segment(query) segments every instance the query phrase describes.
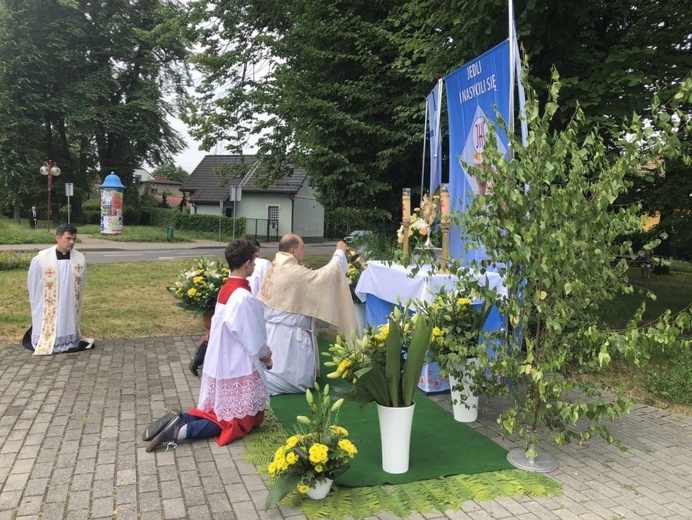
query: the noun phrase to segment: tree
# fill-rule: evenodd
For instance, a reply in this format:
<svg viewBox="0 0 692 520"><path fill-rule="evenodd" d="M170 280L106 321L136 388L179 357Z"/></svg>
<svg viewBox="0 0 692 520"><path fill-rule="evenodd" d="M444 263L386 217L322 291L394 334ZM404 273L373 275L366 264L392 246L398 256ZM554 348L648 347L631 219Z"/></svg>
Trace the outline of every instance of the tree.
<svg viewBox="0 0 692 520"><path fill-rule="evenodd" d="M628 260L634 256L630 242L620 242L618 237L641 228L637 205L612 209L611 204L630 187L628 177L648 174L639 167L658 157L680 155L679 134L690 131L692 120L680 106L692 103L692 77L685 80L679 96L671 107L663 107L654 99L650 118L655 128L647 127L635 113L612 137L622 152L616 156L608 153L606 141L579 108L565 128L553 131L551 121L559 114L558 95L561 85L555 72L543 112L532 89L528 89L526 116L529 130L526 147L514 134L509 137L515 155L508 160L498 152L495 139L491 137L485 150L483 168L473 168L473 173L494 186L492 196L476 196L468 212L458 218L468 237L468 249L486 247L487 260L472 262L472 269L495 268L502 276L508 295L504 299L470 279L464 283L467 294L496 302L501 314L508 317L515 333L494 344L497 357L490 360L482 344L475 350L483 365L476 379L492 374L492 381L485 381L488 393L509 396L512 405L498 419L504 435L517 434L525 441L527 456L535 458L541 425L556 444L587 440L593 435L600 435L608 442L617 443L602 421L629 411L632 401L610 395L570 377L572 371L596 371L608 365L613 356L623 356L637 364L645 361L651 350L691 345L692 306L673 317L669 311L652 324L641 325L644 305L623 331L602 330L594 311L617 294L634 292L627 278ZM578 388L583 392L576 397L568 393ZM505 376L501 386L493 376ZM689 165L691 157L682 156ZM644 246L649 251L655 243Z"/></svg>
<svg viewBox="0 0 692 520"><path fill-rule="evenodd" d="M195 58L204 74L199 100L188 106L186 119L207 150L225 140L240 148L248 134L262 134L260 152L274 163L276 176L286 173L279 165L294 159L307 165L328 208L344 205L385 208L397 215L399 187L419 186L425 97L438 79L507 38L507 0L479 0L472 2L440 2L429 0L366 2L317 1L285 2L237 0L223 3L200 0L193 9L203 52ZM655 89L668 98L691 68L689 33L692 7L682 0L589 0L575 5L558 0L516 0L515 7L520 43L530 57L532 72L527 81L539 92L546 92L552 65L562 74L561 110L551 122L554 128L565 128L578 104L589 122L598 123L609 147L608 128L633 111L645 112ZM218 85L228 89L219 97ZM267 114L268 119L256 118L257 113Z"/></svg>
<svg viewBox="0 0 692 520"><path fill-rule="evenodd" d="M6 135L21 132L23 139L6 139L7 146L26 149L16 154L19 166L10 167L15 176L19 173L24 199L36 197L30 192L42 160L51 159L59 164L63 172L54 189L61 192L64 182L75 182L74 204L78 206L81 196L89 191L97 172L104 176L115 170L128 185L134 168L144 161L161 162L182 149L183 143L166 119L176 106L169 99L184 96L187 78L186 55L180 6L163 0L140 0L134 3L118 0L101 5L79 0L73 2L29 0L25 2L0 0L0 80L4 95L0 97L0 114L13 113L13 123ZM6 179L9 165L1 168Z"/></svg>
<svg viewBox="0 0 692 520"><path fill-rule="evenodd" d="M230 141L234 147L241 146L247 134L259 134L259 155L276 178L287 173L286 164L293 162L308 168L319 192L320 200L329 207L343 206L397 208L401 187L420 184L419 138L411 130L409 121L396 119L400 107L416 103L420 110L424 98L411 90L412 83L393 66L398 51L390 39L387 20L388 12L398 2L340 2L336 0L280 3L237 0L221 7L213 2L201 1L195 4L200 23L197 35L204 52L194 58L205 74L197 101L189 106L186 120L191 126L191 132L208 149L221 141ZM226 85L225 95L219 96L217 90L219 84ZM268 119L254 119L256 113L268 114ZM252 72L263 66L263 76Z"/></svg>
<svg viewBox="0 0 692 520"><path fill-rule="evenodd" d="M153 174L156 177L162 176L170 180L181 182L181 183L185 181L189 175L189 174L186 170L179 166L175 166L171 164L161 164L154 169Z"/></svg>

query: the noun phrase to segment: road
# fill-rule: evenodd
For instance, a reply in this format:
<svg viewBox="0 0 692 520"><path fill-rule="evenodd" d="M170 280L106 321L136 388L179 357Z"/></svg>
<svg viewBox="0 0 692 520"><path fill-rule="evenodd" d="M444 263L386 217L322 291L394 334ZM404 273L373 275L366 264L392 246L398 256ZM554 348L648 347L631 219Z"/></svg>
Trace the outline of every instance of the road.
<svg viewBox="0 0 692 520"><path fill-rule="evenodd" d="M91 264L110 263L146 262L166 260L198 258L202 255L209 257L219 257L223 258L225 245L216 247L210 246L205 247L165 249L155 248L148 249L144 246L135 250L116 249L110 250L102 250L96 249L83 251L87 256L87 261ZM334 250L335 242L316 244L306 244L306 254L330 253ZM261 256L267 258L273 258L279 246L275 245L262 247Z"/></svg>

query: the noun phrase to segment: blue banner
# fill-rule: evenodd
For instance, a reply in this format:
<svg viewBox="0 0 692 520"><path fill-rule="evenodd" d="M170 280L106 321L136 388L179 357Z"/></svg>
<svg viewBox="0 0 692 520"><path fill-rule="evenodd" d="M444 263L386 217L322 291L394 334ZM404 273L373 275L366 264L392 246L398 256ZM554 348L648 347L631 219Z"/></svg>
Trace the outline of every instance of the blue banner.
<svg viewBox="0 0 692 520"><path fill-rule="evenodd" d="M427 99L428 114L429 120L430 163L430 177L429 194L434 194L436 188L441 184L442 170L441 131L440 126L442 81L440 81L436 87L431 91Z"/></svg>
<svg viewBox="0 0 692 520"><path fill-rule="evenodd" d="M509 121L510 72L509 42L505 41L445 77L446 84L450 146L450 166L449 187L452 210L465 210L476 195L489 195L493 188L468 173L467 168L471 166L481 167L487 130L487 120L496 121L496 110L500 112L505 121ZM468 262L472 260L480 260L485 257L484 249L465 251L461 230L454 226L450 231L450 256ZM497 144L500 153L507 153L507 135L498 129Z"/></svg>

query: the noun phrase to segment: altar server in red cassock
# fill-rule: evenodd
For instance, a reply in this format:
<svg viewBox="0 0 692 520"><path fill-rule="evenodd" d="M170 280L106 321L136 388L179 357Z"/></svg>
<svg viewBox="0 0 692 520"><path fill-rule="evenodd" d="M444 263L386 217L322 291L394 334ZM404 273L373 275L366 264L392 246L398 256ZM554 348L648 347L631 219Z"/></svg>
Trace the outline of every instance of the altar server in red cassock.
<svg viewBox="0 0 692 520"><path fill-rule="evenodd" d="M212 320L209 342L204 364L198 406L185 413L173 410L150 424L143 436L144 440L152 440L146 451L150 452L161 446L174 447L182 440L215 437L218 444L222 446L244 436L264 421L264 408L270 403L263 371L271 367L271 352L267 344L267 336L262 303L252 295L247 279L254 270L255 246L244 240L238 240L228 245L225 253L230 271L228 281L220 291Z"/></svg>

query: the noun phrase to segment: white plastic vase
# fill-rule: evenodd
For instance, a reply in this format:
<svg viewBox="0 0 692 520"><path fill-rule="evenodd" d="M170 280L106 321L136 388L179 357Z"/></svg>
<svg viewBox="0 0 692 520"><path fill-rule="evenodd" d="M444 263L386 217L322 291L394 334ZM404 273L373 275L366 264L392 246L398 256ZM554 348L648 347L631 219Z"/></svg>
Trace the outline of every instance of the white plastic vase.
<svg viewBox="0 0 692 520"><path fill-rule="evenodd" d="M316 482L314 486L308 488L306 495L310 498L314 500L319 500L325 498L329 492L332 486L333 480L328 478L321 481Z"/></svg>
<svg viewBox="0 0 692 520"><path fill-rule="evenodd" d="M406 473L409 468L409 460L411 432L415 402L409 407L387 407L377 404L378 415L380 427L382 454L382 470L391 474L399 474Z"/></svg>
<svg viewBox="0 0 692 520"><path fill-rule="evenodd" d="M469 373L465 368L469 365L478 365L477 358L469 358L465 361L454 365L454 369L462 375L463 390L454 390L459 380L450 373L449 378L453 412L455 420L459 422L476 422L478 415L478 410L479 396L473 395L471 391L472 379ZM465 400L461 402L462 396L466 396Z"/></svg>

